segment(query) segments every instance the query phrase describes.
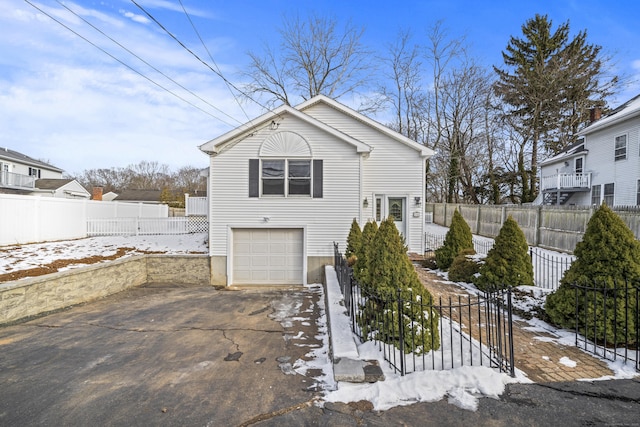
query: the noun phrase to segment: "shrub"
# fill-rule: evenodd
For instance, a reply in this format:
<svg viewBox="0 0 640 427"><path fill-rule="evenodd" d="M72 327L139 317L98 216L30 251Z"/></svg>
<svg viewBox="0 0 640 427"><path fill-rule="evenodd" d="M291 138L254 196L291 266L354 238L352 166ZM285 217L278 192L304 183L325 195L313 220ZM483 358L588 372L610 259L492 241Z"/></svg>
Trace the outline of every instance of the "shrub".
<svg viewBox="0 0 640 427"><path fill-rule="evenodd" d="M356 218L354 218L351 225L350 231L348 235L346 244L345 257L348 259L355 255L357 259L357 254L360 250L362 243L362 232Z"/></svg>
<svg viewBox="0 0 640 427"><path fill-rule="evenodd" d="M584 293L579 293L578 316L578 329L590 340L606 340L610 343L628 341L635 341L636 329L634 314L636 303L635 292L631 292L626 299L622 290L613 290L636 284L640 279L640 244L626 225L610 208L603 203L589 221L582 241L577 244L574 252L576 259L565 273L558 289L546 298L545 310L552 322L561 327L576 328L576 291L572 285L576 284L591 287L601 287L602 291L589 291L584 299ZM608 290L605 304L604 289ZM625 327L625 316L627 323Z"/></svg>
<svg viewBox="0 0 640 427"><path fill-rule="evenodd" d="M362 232L361 243L356 254L355 252L356 260L353 270L354 276L363 288L364 290L370 284L369 265L370 254L371 252L374 238L377 233L378 229L377 223L374 221L370 221L366 223Z"/></svg>
<svg viewBox="0 0 640 427"><path fill-rule="evenodd" d="M424 288L407 254L407 250L402 238L396 227L392 218L387 218L381 225L374 238L369 260L369 279L368 294L372 297L363 309L363 320L374 320L371 332L379 339L394 345L405 353L413 352L418 354L439 348L438 313L430 307L432 298L428 290ZM403 325L404 331L404 348L399 348L399 318ZM398 291L403 304L398 306Z"/></svg>
<svg viewBox="0 0 640 427"><path fill-rule="evenodd" d="M472 233L468 225L457 209L454 212L451 224L443 242L443 246L435 251L436 259L436 263L439 269L446 271L451 265L455 257L464 249L473 249Z"/></svg>
<svg viewBox="0 0 640 427"><path fill-rule="evenodd" d="M471 257L477 253L472 249L464 249L455 257L451 266L449 269L448 276L449 280L456 282L463 282L472 283L476 275L480 269L481 265L475 258Z"/></svg>
<svg viewBox="0 0 640 427"><path fill-rule="evenodd" d="M525 236L515 220L510 215L501 228L493 246L488 253L480 270L479 276L473 281L479 289L484 290L525 285L533 286L533 268Z"/></svg>

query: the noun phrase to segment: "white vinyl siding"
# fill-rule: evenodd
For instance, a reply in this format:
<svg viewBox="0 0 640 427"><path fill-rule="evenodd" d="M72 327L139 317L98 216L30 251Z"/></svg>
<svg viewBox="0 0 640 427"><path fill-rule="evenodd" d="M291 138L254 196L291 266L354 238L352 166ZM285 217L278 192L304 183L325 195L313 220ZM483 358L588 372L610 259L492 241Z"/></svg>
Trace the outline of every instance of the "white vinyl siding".
<svg viewBox="0 0 640 427"><path fill-rule="evenodd" d="M277 131L289 130L303 135L313 149L313 159L323 159L323 194L321 198L309 197L249 197L249 159L258 159L261 143L275 131L264 128L236 144L231 149L211 158L210 169L211 178L210 197L211 210L210 225L210 255L215 256L226 256L228 252L228 243L230 228L306 228L306 256L333 256L333 241L344 244L353 218L359 217L361 206L359 183L360 179L359 156L354 147L298 119L285 115Z"/></svg>
<svg viewBox="0 0 640 427"><path fill-rule="evenodd" d="M370 155L363 158L362 187L362 197L372 201L379 197L402 197L406 199L405 219L407 231L405 237L409 251L418 252L423 252L424 228L423 207L414 202L416 196L424 200L423 182L425 159L421 157L418 151L400 142L392 140L371 127L346 115L324 104L317 104L303 111L311 116L335 128L339 129L358 140L375 147ZM377 202L370 202L359 219L359 223L363 225L369 220L377 219Z"/></svg>

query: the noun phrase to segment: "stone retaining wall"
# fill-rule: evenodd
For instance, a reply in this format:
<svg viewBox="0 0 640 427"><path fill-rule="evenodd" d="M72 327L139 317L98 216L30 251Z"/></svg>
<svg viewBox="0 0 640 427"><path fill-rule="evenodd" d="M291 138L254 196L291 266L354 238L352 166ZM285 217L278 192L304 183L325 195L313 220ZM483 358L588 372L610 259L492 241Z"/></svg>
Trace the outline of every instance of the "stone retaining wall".
<svg viewBox="0 0 640 427"><path fill-rule="evenodd" d="M205 255L143 255L124 258L107 263L98 264L37 277L23 279L0 284L0 324L6 323L100 298L148 283L165 283L199 285L210 285L209 257Z"/></svg>

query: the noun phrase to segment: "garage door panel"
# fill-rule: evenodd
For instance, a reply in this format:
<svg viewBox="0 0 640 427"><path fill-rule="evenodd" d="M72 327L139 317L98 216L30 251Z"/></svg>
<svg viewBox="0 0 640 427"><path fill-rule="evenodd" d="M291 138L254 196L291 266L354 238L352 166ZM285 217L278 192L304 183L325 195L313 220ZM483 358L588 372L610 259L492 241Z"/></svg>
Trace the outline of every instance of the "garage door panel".
<svg viewBox="0 0 640 427"><path fill-rule="evenodd" d="M233 234L233 284L303 284L303 229L234 229Z"/></svg>

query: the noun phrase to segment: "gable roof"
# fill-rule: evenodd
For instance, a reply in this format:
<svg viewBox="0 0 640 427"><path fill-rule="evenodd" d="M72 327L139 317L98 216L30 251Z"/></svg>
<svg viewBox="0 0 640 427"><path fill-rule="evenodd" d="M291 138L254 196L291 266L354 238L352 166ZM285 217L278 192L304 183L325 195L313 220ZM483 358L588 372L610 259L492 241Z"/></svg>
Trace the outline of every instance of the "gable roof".
<svg viewBox="0 0 640 427"><path fill-rule="evenodd" d="M74 180L72 179L37 179L35 183L36 188L44 190L56 190Z"/></svg>
<svg viewBox="0 0 640 427"><path fill-rule="evenodd" d="M35 167L47 169L53 171L62 173L63 170L49 164L32 158L26 155L10 149L4 147L0 149L0 160L5 159L18 162Z"/></svg>
<svg viewBox="0 0 640 427"><path fill-rule="evenodd" d="M576 143L572 144L556 155L539 163L543 166L557 162L563 159L567 159L583 153L588 153L588 151L585 147L585 143L584 138L580 138Z"/></svg>
<svg viewBox="0 0 640 427"><path fill-rule="evenodd" d="M290 115L322 130L355 147L358 153L370 153L373 148L369 145L340 131L302 111L318 103L323 103L373 128L386 135L419 151L425 157L433 155L434 151L423 146L345 106L323 95L319 95L295 107L283 105L263 115L200 146L200 150L209 154L218 154L234 145L261 128L272 125L277 126L284 115Z"/></svg>
<svg viewBox="0 0 640 427"><path fill-rule="evenodd" d="M592 123L580 132L581 135L586 135L601 129L618 123L625 120L639 116L640 116L640 95L637 95L613 110L608 114L602 118Z"/></svg>

